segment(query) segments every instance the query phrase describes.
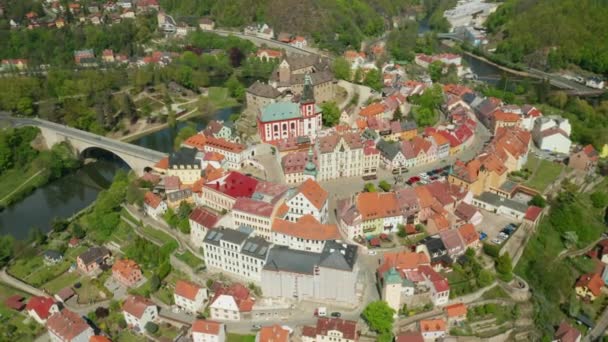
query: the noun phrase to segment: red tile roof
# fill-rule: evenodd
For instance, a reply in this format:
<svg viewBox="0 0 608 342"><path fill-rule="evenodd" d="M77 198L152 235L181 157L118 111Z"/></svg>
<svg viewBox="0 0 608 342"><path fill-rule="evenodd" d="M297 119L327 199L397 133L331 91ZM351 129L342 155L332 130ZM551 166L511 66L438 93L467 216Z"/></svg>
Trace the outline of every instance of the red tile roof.
<svg viewBox="0 0 608 342"><path fill-rule="evenodd" d="M573 327L564 320L559 326L554 336L554 340L561 342L574 342L578 341L581 335L581 332Z"/></svg>
<svg viewBox="0 0 608 342"><path fill-rule="evenodd" d="M150 306L155 306L155 304L150 300L142 296L138 295L129 295L123 304L122 309L123 311L128 313L137 318L141 318L146 309Z"/></svg>
<svg viewBox="0 0 608 342"><path fill-rule="evenodd" d="M298 188L298 192L305 196L318 210L322 209L328 198L329 194L326 190L321 187L319 183L311 179L307 179L306 181L301 184Z"/></svg>
<svg viewBox="0 0 608 342"><path fill-rule="evenodd" d="M399 252L386 252L384 255L384 260L382 264L378 269L378 273L382 274L391 268L395 267L394 268L400 271L414 270L418 268L422 265L429 265L430 263L429 259L427 255L423 253L418 253L407 251L401 251Z"/></svg>
<svg viewBox="0 0 608 342"><path fill-rule="evenodd" d="M12 309L19 311L23 310L26 304L23 302L25 298L23 296L15 294L7 298L4 302L6 306Z"/></svg>
<svg viewBox="0 0 608 342"><path fill-rule="evenodd" d="M373 103L362 109L359 113L360 116L369 117L371 117L383 114L386 108L385 108L384 104L383 104L379 102L375 102L377 103Z"/></svg>
<svg viewBox="0 0 608 342"><path fill-rule="evenodd" d="M201 207L197 207L190 213L189 219L195 222L208 229L214 228L220 218L216 215L210 211L206 209Z"/></svg>
<svg viewBox="0 0 608 342"><path fill-rule="evenodd" d="M326 336L328 335L328 331L340 331L342 334L344 339L357 340L357 321L344 320L339 318L332 318L322 317L317 319L317 323L315 327L309 326L305 326L302 331L302 335L307 337L316 338L317 335Z"/></svg>
<svg viewBox="0 0 608 342"><path fill-rule="evenodd" d="M189 281L183 280L178 280L175 285L174 293L179 296L183 297L189 300L194 301L201 288L200 286L196 284Z"/></svg>
<svg viewBox="0 0 608 342"><path fill-rule="evenodd" d="M51 307L55 304L55 301L49 297L34 296L29 299L26 306L26 310L29 311L33 310L42 320L47 319L49 316Z"/></svg>
<svg viewBox="0 0 608 342"><path fill-rule="evenodd" d="M62 311L54 314L47 320L46 327L56 335L60 337L65 341L70 341L88 329L92 329L81 316L67 309L63 309Z"/></svg>
<svg viewBox="0 0 608 342"><path fill-rule="evenodd" d="M145 193L144 198L144 203L149 206L153 208L157 208L161 202L162 200L159 196L149 191Z"/></svg>
<svg viewBox="0 0 608 342"><path fill-rule="evenodd" d="M211 335L219 335L223 325L223 323L213 321L209 320L204 320L198 319L193 322L192 328L192 332L194 332Z"/></svg>
<svg viewBox="0 0 608 342"><path fill-rule="evenodd" d="M233 211L239 211L247 213L254 215L265 217L270 217L275 207L272 204L262 201L244 197L239 197L235 202L232 208Z"/></svg>
<svg viewBox="0 0 608 342"><path fill-rule="evenodd" d="M525 214L525 219L533 222L536 221L536 220L542 212L543 210L542 208L532 205L530 206L529 206Z"/></svg>
<svg viewBox="0 0 608 342"><path fill-rule="evenodd" d="M156 165L155 163L155 168L164 169L168 169L169 165L169 157L165 157L158 161Z"/></svg>
<svg viewBox="0 0 608 342"><path fill-rule="evenodd" d="M356 202L356 206L361 215L364 220L398 216L399 214L399 209L395 193L364 192L357 195Z"/></svg>
<svg viewBox="0 0 608 342"><path fill-rule="evenodd" d="M467 312L467 308L465 304L463 303L456 303L458 304L453 304L445 307L445 310L449 318L462 316L466 316Z"/></svg>
<svg viewBox="0 0 608 342"><path fill-rule="evenodd" d="M600 275L593 273L587 273L589 274L584 274L580 277L576 283L576 287L584 287L588 288L591 293L596 297L601 294L601 289L604 285L604 282Z"/></svg>
<svg viewBox="0 0 608 342"><path fill-rule="evenodd" d="M250 291L246 287L239 283L236 283L228 287L224 286L219 287L215 289L215 293L213 299L209 302L211 303L215 302L216 299L222 295L232 296L238 307L240 312L249 312L252 310L254 303L253 299L250 296Z"/></svg>
<svg viewBox="0 0 608 342"><path fill-rule="evenodd" d="M311 215L303 215L297 222L293 222L277 218L274 219L272 223L272 231L278 233L303 239L322 241L327 240L336 240L341 238L338 228L335 224L322 224Z"/></svg>
<svg viewBox="0 0 608 342"><path fill-rule="evenodd" d="M410 332L401 333L396 336L395 341L396 342L425 342L421 333L417 331L408 331Z"/></svg>
<svg viewBox="0 0 608 342"><path fill-rule="evenodd" d="M285 342L289 341L289 331L283 328L280 325L276 324L275 325L262 327L258 333L259 339L256 339L256 342Z"/></svg>
<svg viewBox="0 0 608 342"><path fill-rule="evenodd" d="M95 335L90 337L89 342L110 342L112 341L108 338L104 336L99 335Z"/></svg>
<svg viewBox="0 0 608 342"><path fill-rule="evenodd" d="M141 272L141 270L139 266L135 261L128 259L120 259L115 261L114 265L112 267L112 272L115 273L113 272L119 273L122 277L127 278L129 278L133 272Z"/></svg>
<svg viewBox="0 0 608 342"><path fill-rule="evenodd" d="M479 241L479 235L472 224L464 224L458 228L458 232L460 235L466 246L469 246L474 243L478 241Z"/></svg>
<svg viewBox="0 0 608 342"><path fill-rule="evenodd" d="M446 322L442 319L429 319L425 320L421 320L420 323L420 329L422 332L426 332L445 331L446 329Z"/></svg>
<svg viewBox="0 0 608 342"><path fill-rule="evenodd" d="M231 171L227 176L222 179L206 183L203 187L220 192L232 198L247 197L251 197L255 191L258 182L255 178L247 176L235 171Z"/></svg>

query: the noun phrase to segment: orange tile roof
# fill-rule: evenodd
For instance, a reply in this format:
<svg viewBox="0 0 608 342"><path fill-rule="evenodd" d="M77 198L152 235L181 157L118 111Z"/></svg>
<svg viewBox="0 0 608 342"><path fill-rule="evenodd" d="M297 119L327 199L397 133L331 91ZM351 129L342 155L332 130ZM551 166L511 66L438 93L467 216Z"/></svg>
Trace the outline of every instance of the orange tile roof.
<svg viewBox="0 0 608 342"><path fill-rule="evenodd" d="M440 146L450 144L449 140L445 138L442 134L436 133L435 133L431 135L437 145Z"/></svg>
<svg viewBox="0 0 608 342"><path fill-rule="evenodd" d="M149 206L153 208L157 208L161 202L162 200L159 196L149 191L145 193L144 198L144 203Z"/></svg>
<svg viewBox="0 0 608 342"><path fill-rule="evenodd" d="M369 117L376 116L384 113L385 109L385 107L382 103L378 102L374 103L373 103L362 109L361 110L359 114L360 116Z"/></svg>
<svg viewBox="0 0 608 342"><path fill-rule="evenodd" d="M448 230L450 226L448 219L443 215L441 214L436 214L432 216L428 219L434 221L436 226L437 226L438 231L441 231Z"/></svg>
<svg viewBox="0 0 608 342"><path fill-rule="evenodd" d="M356 205L357 209L361 214L364 220L388 217L393 217L399 215L399 209L395 193L363 192L358 195L356 199Z"/></svg>
<svg viewBox="0 0 608 342"><path fill-rule="evenodd" d="M112 267L112 273L118 273L125 278L129 278L133 272L142 272L139 266L134 260L128 259L120 259L115 261Z"/></svg>
<svg viewBox="0 0 608 342"><path fill-rule="evenodd" d="M583 274L576 283L576 287L585 287L589 289L593 294L593 295L597 297L601 294L601 290L604 285L604 282L600 275L596 273L589 273L587 274Z"/></svg>
<svg viewBox="0 0 608 342"><path fill-rule="evenodd" d="M463 240L467 246L476 242L479 241L479 235L472 224L464 224L458 228L458 232Z"/></svg>
<svg viewBox="0 0 608 342"><path fill-rule="evenodd" d="M189 281L183 280L178 280L175 285L174 293L177 295L193 301L195 300L197 295L202 288L198 285Z"/></svg>
<svg viewBox="0 0 608 342"><path fill-rule="evenodd" d="M329 193L325 190L315 181L309 178L303 183L298 187L298 193L300 193L304 196L318 209L322 209L328 198Z"/></svg>
<svg viewBox="0 0 608 342"><path fill-rule="evenodd" d="M444 320L442 319L428 319L426 320L421 320L420 323L420 330L423 332L441 331L445 331L446 329L446 324Z"/></svg>
<svg viewBox="0 0 608 342"><path fill-rule="evenodd" d="M287 213L289 211L289 207L284 203L278 207L278 208L276 212L276 217L283 218Z"/></svg>
<svg viewBox="0 0 608 342"><path fill-rule="evenodd" d="M341 238L338 228L335 224L323 224L321 223L311 215L303 215L297 222L293 222L277 218L274 219L272 223L272 232L274 232L299 238L303 239L320 241L329 240L336 240Z"/></svg>
<svg viewBox="0 0 608 342"><path fill-rule="evenodd" d="M155 164L155 168L164 169L168 169L169 163L169 158L167 157L165 157Z"/></svg>
<svg viewBox="0 0 608 342"><path fill-rule="evenodd" d="M122 308L123 311L128 313L134 316L139 319L141 318L146 309L150 306L155 306L155 304L150 300L142 296L138 295L129 295L124 302Z"/></svg>
<svg viewBox="0 0 608 342"><path fill-rule="evenodd" d="M283 329L280 325L276 324L275 325L262 327L259 332L259 339L256 339L256 341L261 342L284 342L289 341L289 330Z"/></svg>
<svg viewBox="0 0 608 342"><path fill-rule="evenodd" d="M194 332L211 335L219 335L221 329L223 324L222 323L209 320L204 320L198 319L193 322L192 328L192 332Z"/></svg>
<svg viewBox="0 0 608 342"><path fill-rule="evenodd" d="M192 192L195 193L202 193L202 190L203 186L207 181L208 180L204 177L201 178L193 183L191 187Z"/></svg>
<svg viewBox="0 0 608 342"><path fill-rule="evenodd" d="M278 50L268 49L259 49L256 54L257 54L258 57L262 56L265 52L270 58L277 58L282 56L282 51Z"/></svg>
<svg viewBox="0 0 608 342"><path fill-rule="evenodd" d="M384 254L384 259L383 263L379 268L379 273L381 274L393 267L401 271L417 269L420 265L428 265L430 261L427 255L423 253L419 253L407 251L400 251L398 252L388 252Z"/></svg>
<svg viewBox="0 0 608 342"><path fill-rule="evenodd" d="M427 208L431 207L434 202L433 196L428 188L424 186L419 186L414 188L415 193L418 198L420 205L421 208Z"/></svg>
<svg viewBox="0 0 608 342"><path fill-rule="evenodd" d="M496 121L509 122L517 122L521 120L520 116L514 113L505 112L498 110L494 112L493 111L494 120Z"/></svg>
<svg viewBox="0 0 608 342"><path fill-rule="evenodd" d="M210 182L220 178L224 175L224 169L222 168L214 168L213 166L209 165L205 168L204 172L205 176L207 182Z"/></svg>
<svg viewBox="0 0 608 342"><path fill-rule="evenodd" d="M110 342L112 341L108 338L104 336L99 335L95 335L90 337L89 342Z"/></svg>
<svg viewBox="0 0 608 342"><path fill-rule="evenodd" d="M445 311L446 311L448 317L453 317L466 316L467 312L467 308L465 304L463 303L456 303L458 304L453 304L445 307Z"/></svg>

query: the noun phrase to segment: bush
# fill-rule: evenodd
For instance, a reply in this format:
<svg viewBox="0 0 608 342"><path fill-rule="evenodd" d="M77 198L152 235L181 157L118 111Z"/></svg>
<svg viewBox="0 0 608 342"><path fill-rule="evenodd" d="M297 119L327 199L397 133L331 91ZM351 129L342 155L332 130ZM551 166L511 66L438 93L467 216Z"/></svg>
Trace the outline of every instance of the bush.
<svg viewBox="0 0 608 342"><path fill-rule="evenodd" d="M146 323L145 327L144 327L146 331L152 334L154 334L158 332L159 328L160 327L156 324L152 322L147 322L149 323Z"/></svg>
<svg viewBox="0 0 608 342"><path fill-rule="evenodd" d="M483 251L485 254L494 258L497 258L499 255L500 251L500 247L496 245L492 244L484 243L483 246Z"/></svg>
<svg viewBox="0 0 608 342"><path fill-rule="evenodd" d="M528 205L533 205L538 207L543 208L546 206L546 201L543 196L536 194L528 203Z"/></svg>
<svg viewBox="0 0 608 342"><path fill-rule="evenodd" d="M597 191L590 195L590 197L592 204L595 208L603 208L607 206L608 204L608 196L605 192Z"/></svg>
<svg viewBox="0 0 608 342"><path fill-rule="evenodd" d="M391 185L386 181L383 180L379 182L379 186L382 190L386 192L390 191L391 187Z"/></svg>

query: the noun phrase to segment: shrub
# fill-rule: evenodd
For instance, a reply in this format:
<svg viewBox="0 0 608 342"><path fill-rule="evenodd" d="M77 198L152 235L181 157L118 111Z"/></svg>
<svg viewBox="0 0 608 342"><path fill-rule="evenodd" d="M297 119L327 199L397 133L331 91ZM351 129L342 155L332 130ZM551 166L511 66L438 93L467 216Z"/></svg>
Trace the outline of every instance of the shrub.
<svg viewBox="0 0 608 342"><path fill-rule="evenodd" d="M146 323L145 327L144 327L146 331L152 334L154 334L158 332L159 328L160 327L156 324L152 322L147 322L149 323Z"/></svg>

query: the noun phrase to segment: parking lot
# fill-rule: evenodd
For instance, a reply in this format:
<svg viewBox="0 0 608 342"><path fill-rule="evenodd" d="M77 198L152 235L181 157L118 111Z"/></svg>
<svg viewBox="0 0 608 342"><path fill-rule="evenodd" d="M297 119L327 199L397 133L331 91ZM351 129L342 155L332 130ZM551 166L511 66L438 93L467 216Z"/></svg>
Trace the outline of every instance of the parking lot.
<svg viewBox="0 0 608 342"><path fill-rule="evenodd" d="M495 239L500 234L501 230L511 223L517 223L510 219L497 214L492 213L484 210L480 210L483 217L483 220L481 224L477 226L477 231L487 234L487 238L484 242L492 243L491 241ZM505 245L504 241L501 245Z"/></svg>

